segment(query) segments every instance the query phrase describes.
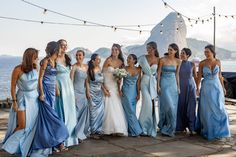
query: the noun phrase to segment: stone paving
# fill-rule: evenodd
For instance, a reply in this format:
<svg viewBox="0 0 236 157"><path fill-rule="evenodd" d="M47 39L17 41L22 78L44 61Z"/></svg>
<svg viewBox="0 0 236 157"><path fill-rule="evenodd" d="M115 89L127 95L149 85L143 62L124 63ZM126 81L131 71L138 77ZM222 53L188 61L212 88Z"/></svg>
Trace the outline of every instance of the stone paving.
<svg viewBox="0 0 236 157"><path fill-rule="evenodd" d="M124 137L104 136L98 140L92 139L88 139L83 142L77 146L70 147L68 151L59 153L54 153L51 157L71 157L75 156L84 157L92 157L90 156L99 157L137 157L141 156L146 157L162 156L171 157L187 157L191 156L196 157L236 157L236 105L226 105L230 120L230 125L232 136L231 138L215 141L208 141L197 135L191 136L184 134L178 134L174 137L168 137L159 135L155 138L147 137ZM7 115L8 111L0 111L0 138L1 140L4 136L6 128ZM10 155L1 150L0 151L0 157L14 157L14 155Z"/></svg>

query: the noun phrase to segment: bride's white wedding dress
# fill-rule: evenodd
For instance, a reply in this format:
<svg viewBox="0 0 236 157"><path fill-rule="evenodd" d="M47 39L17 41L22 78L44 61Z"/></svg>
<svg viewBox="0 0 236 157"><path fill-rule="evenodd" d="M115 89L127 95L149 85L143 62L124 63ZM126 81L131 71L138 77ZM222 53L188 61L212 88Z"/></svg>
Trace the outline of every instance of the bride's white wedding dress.
<svg viewBox="0 0 236 157"><path fill-rule="evenodd" d="M104 115L103 130L104 134L122 134L126 136L128 135L128 131L126 118L124 112L123 107L121 103L121 99L118 92L117 81L115 77L113 76L114 68L110 66L109 66L103 74L104 74L104 83L106 87L109 91L110 92L110 96L108 98L106 95L105 100L105 110Z"/></svg>

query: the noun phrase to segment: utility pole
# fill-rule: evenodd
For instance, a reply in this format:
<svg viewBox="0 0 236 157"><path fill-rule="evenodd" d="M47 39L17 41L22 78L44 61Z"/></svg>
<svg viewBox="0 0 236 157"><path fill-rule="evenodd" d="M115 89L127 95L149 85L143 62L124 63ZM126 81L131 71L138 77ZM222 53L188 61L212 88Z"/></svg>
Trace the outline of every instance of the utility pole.
<svg viewBox="0 0 236 157"><path fill-rule="evenodd" d="M216 19L215 6L213 8L214 24L214 28L213 32L214 30L213 35L213 39L214 51L216 47L216 40L215 42L216 38Z"/></svg>

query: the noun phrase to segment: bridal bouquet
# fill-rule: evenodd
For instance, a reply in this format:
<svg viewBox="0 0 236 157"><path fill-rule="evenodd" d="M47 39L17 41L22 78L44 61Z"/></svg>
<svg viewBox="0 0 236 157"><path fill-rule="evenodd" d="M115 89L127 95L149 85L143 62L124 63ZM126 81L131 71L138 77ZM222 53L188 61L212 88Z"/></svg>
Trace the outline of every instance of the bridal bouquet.
<svg viewBox="0 0 236 157"><path fill-rule="evenodd" d="M128 73L127 72L125 69L122 69L116 68L113 73L113 77L114 76L119 79L120 79L127 76Z"/></svg>

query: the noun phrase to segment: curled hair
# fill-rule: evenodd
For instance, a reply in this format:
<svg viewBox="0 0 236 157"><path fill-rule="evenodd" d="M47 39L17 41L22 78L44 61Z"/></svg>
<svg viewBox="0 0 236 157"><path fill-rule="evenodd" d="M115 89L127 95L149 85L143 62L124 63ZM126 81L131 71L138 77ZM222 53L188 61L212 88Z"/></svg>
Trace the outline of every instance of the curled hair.
<svg viewBox="0 0 236 157"><path fill-rule="evenodd" d="M189 55L187 56L190 57L192 53L190 49L188 48L183 48L182 51L183 51L187 54L185 55Z"/></svg>
<svg viewBox="0 0 236 157"><path fill-rule="evenodd" d="M37 57L38 59L38 50L34 48L27 48L24 53L23 56L22 65L21 63L21 68L24 73L28 73L28 72L32 71L32 70L37 68L37 64L34 63L34 61Z"/></svg>
<svg viewBox="0 0 236 157"><path fill-rule="evenodd" d="M70 57L66 54L65 53L65 58L66 66L70 66L68 67L71 68L71 61ZM61 39L57 41L59 44L60 47L63 41L67 43L68 42L64 39Z"/></svg>
<svg viewBox="0 0 236 157"><path fill-rule="evenodd" d="M119 51L118 60L119 58L122 62L124 66L124 58L122 53L121 46L118 44L114 43L112 46L112 47L116 47Z"/></svg>
<svg viewBox="0 0 236 157"><path fill-rule="evenodd" d="M131 56L135 62L133 63L136 64L137 64L137 56L134 54L129 54L129 56Z"/></svg>
<svg viewBox="0 0 236 157"><path fill-rule="evenodd" d="M147 46L149 46L153 49L155 50L155 56L158 57L159 57L159 52L158 51L156 42L152 41L148 43L147 42Z"/></svg>
<svg viewBox="0 0 236 157"><path fill-rule="evenodd" d="M54 41L52 41L48 43L45 50L46 52L46 57L45 58L41 60L40 64L41 66L46 58L47 60L50 56L54 55L54 54L59 52L59 43Z"/></svg>
<svg viewBox="0 0 236 157"><path fill-rule="evenodd" d="M175 55L175 58L179 58L179 48L177 44L173 43L168 46L172 48L176 51Z"/></svg>
<svg viewBox="0 0 236 157"><path fill-rule="evenodd" d="M205 46L205 49L209 49L213 54L214 58L216 57L216 53L213 45L209 44L210 45Z"/></svg>
<svg viewBox="0 0 236 157"><path fill-rule="evenodd" d="M95 79L94 66L93 61L95 61L98 55L99 54L94 53L93 55L92 53L90 60L88 62L88 74L91 80L94 81Z"/></svg>

